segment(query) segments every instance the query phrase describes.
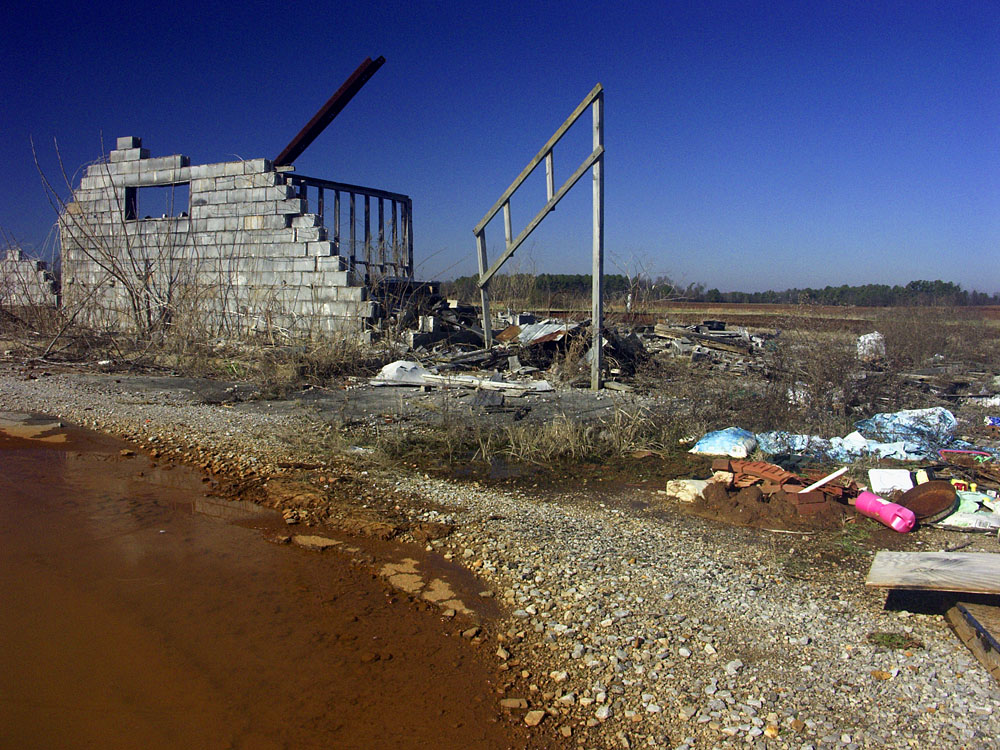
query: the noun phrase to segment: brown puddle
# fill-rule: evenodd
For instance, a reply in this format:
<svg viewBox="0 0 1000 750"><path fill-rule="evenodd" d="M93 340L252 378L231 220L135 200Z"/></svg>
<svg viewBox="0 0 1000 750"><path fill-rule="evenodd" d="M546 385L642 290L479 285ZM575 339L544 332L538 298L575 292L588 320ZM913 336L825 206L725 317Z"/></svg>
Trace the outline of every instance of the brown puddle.
<svg viewBox="0 0 1000 750"><path fill-rule="evenodd" d="M19 421L18 415L2 414L0 418L0 739L2 747L213 748L498 748L548 745L552 741L501 718L491 670L433 607L420 612L374 571L366 572L334 549L322 553L266 543L251 525L274 523L255 506L207 497L200 475L183 467L157 468L144 457L122 458L120 444L93 433L65 429L51 420ZM455 593L438 577L414 591L432 592L426 599ZM425 575L437 575L424 559Z"/></svg>

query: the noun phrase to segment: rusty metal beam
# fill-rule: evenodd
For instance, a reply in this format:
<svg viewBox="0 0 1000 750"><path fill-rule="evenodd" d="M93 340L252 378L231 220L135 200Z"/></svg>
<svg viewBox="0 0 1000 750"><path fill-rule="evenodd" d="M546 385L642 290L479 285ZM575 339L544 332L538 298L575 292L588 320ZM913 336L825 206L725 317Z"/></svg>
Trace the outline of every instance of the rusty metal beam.
<svg viewBox="0 0 1000 750"><path fill-rule="evenodd" d="M385 59L382 55L375 60L368 58L364 61L282 151L274 161L275 166L290 165L309 146L343 109L380 67L384 64Z"/></svg>

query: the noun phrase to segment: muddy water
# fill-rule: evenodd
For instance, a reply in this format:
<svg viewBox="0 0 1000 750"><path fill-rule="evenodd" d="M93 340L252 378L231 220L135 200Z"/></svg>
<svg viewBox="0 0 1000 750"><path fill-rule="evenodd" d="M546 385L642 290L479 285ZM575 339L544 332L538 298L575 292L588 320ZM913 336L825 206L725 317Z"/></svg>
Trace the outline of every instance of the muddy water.
<svg viewBox="0 0 1000 750"><path fill-rule="evenodd" d="M207 498L200 476L181 468L155 468L143 457L120 457L121 445L96 436L0 414L0 746L7 748L297 748L524 747L527 735L498 716L492 675L464 640L448 633L440 615L415 610L381 579L358 568L342 555L268 544L256 528L254 507Z"/></svg>

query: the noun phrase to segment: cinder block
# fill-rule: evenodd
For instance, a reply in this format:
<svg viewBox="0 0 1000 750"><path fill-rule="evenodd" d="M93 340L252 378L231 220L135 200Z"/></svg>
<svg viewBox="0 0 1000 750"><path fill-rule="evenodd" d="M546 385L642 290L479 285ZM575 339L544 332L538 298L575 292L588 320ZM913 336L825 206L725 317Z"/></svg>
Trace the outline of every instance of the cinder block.
<svg viewBox="0 0 1000 750"><path fill-rule="evenodd" d="M199 252L201 247L215 244L216 240L216 233L196 229L193 225L190 240L193 248ZM193 224L197 224L198 220L194 220Z"/></svg>
<svg viewBox="0 0 1000 750"><path fill-rule="evenodd" d="M253 187L285 186L284 178L277 173L270 171L259 172L249 175Z"/></svg>
<svg viewBox="0 0 1000 750"><path fill-rule="evenodd" d="M148 158L150 153L148 149L138 148L130 148L122 150L114 150L110 152L109 157L110 162L114 163L138 160Z"/></svg>
<svg viewBox="0 0 1000 750"><path fill-rule="evenodd" d="M252 199L253 189L233 189L225 191L226 201L232 203L249 203Z"/></svg>
<svg viewBox="0 0 1000 750"><path fill-rule="evenodd" d="M225 176L225 163L218 163L216 164L202 164L191 167L191 179L212 179Z"/></svg>
<svg viewBox="0 0 1000 750"><path fill-rule="evenodd" d="M264 173L273 172L273 164L270 160L263 158L257 158L248 160L241 163L243 168L243 174Z"/></svg>
<svg viewBox="0 0 1000 750"><path fill-rule="evenodd" d="M348 271L350 267L349 259L342 256L320 256L315 259L316 263L317 272L325 272Z"/></svg>
<svg viewBox="0 0 1000 750"><path fill-rule="evenodd" d="M313 258L297 257L282 258L270 257L261 260L259 267L262 272L274 273L280 275L294 272L314 274L315 270L315 264Z"/></svg>
<svg viewBox="0 0 1000 750"><path fill-rule="evenodd" d="M295 228L307 228L321 226L318 215L310 213L293 217L291 221L291 226Z"/></svg>
<svg viewBox="0 0 1000 750"><path fill-rule="evenodd" d="M135 174L143 171L143 166L144 162L141 160L135 160L131 161L123 161L112 165L112 171L117 174Z"/></svg>
<svg viewBox="0 0 1000 750"><path fill-rule="evenodd" d="M264 216L264 229L288 229L288 217L280 214L277 214L273 216Z"/></svg>
<svg viewBox="0 0 1000 750"><path fill-rule="evenodd" d="M211 178L192 178L190 184L191 193L202 192L213 192L216 188L215 183L215 179ZM189 171L189 175L193 174L197 168L192 166Z"/></svg>
<svg viewBox="0 0 1000 750"><path fill-rule="evenodd" d="M141 147L141 137L127 136L125 137L118 137L116 141L116 149L118 150L135 149Z"/></svg>
<svg viewBox="0 0 1000 750"><path fill-rule="evenodd" d="M260 237L260 241L273 244L278 243L290 245L295 244L295 234L294 229L288 228L272 230ZM298 249L291 250L290 253L287 249L280 252L283 254L289 254L296 255L301 254Z"/></svg>
<svg viewBox="0 0 1000 750"><path fill-rule="evenodd" d="M313 274L312 282L315 288L328 288L352 286L354 281L353 274L349 271L346 270L342 271L318 271Z"/></svg>
<svg viewBox="0 0 1000 750"><path fill-rule="evenodd" d="M189 157L179 154L154 158L147 158L143 160L143 169L146 171L169 170L181 169L190 165ZM184 179L191 179L189 176Z"/></svg>
<svg viewBox="0 0 1000 750"><path fill-rule="evenodd" d="M86 178L103 176L109 174L110 163L105 162L99 162L88 166L85 171L83 176Z"/></svg>
<svg viewBox="0 0 1000 750"><path fill-rule="evenodd" d="M311 256L331 256L333 253L333 243L329 241L318 241L316 242L307 242L306 247L307 254ZM293 227L294 225L294 218L293 220Z"/></svg>
<svg viewBox="0 0 1000 750"><path fill-rule="evenodd" d="M374 317L376 307L373 302L356 302L338 301L324 303L320 306L318 311L320 315L339 317L349 317L370 318Z"/></svg>
<svg viewBox="0 0 1000 750"><path fill-rule="evenodd" d="M167 167L158 169L152 171L152 178L156 184L163 185L181 183L186 183L190 181L190 169L186 167ZM148 167L141 170L148 175L149 173ZM141 162L144 165L148 162Z"/></svg>
<svg viewBox="0 0 1000 750"><path fill-rule="evenodd" d="M243 217L244 222L243 228L247 230L274 229L287 229L287 217L283 215L269 215L267 216L247 216Z"/></svg>
<svg viewBox="0 0 1000 750"><path fill-rule="evenodd" d="M205 216L217 218L224 217L229 217L245 215L248 213L244 205L231 203L224 203L212 204L201 207Z"/></svg>
<svg viewBox="0 0 1000 750"><path fill-rule="evenodd" d="M96 173L85 177L81 179L80 187L86 190L105 190L115 184L113 177L105 173Z"/></svg>
<svg viewBox="0 0 1000 750"><path fill-rule="evenodd" d="M244 247L253 250L253 254L258 258L260 262L265 264L270 263L273 258L284 255L283 243L278 243L270 242L270 238L273 230L262 230L249 233L243 233L241 236L241 242Z"/></svg>
<svg viewBox="0 0 1000 750"><path fill-rule="evenodd" d="M284 188L284 184L279 185L278 181L279 175L273 172L258 173L246 174L233 177L234 183L234 188L266 188L278 186ZM283 193L281 197L287 197Z"/></svg>
<svg viewBox="0 0 1000 750"><path fill-rule="evenodd" d="M286 214L303 214L307 209L306 203L303 199L294 198L281 200L274 203L274 212Z"/></svg>
<svg viewBox="0 0 1000 750"><path fill-rule="evenodd" d="M261 188L255 188L264 191L264 196L263 200L272 200L279 201L293 199L297 198L296 190L291 186L287 185L277 185Z"/></svg>
<svg viewBox="0 0 1000 750"><path fill-rule="evenodd" d="M310 228L295 228L295 236L297 242L312 242L321 241L326 239L326 230L322 227L312 227Z"/></svg>

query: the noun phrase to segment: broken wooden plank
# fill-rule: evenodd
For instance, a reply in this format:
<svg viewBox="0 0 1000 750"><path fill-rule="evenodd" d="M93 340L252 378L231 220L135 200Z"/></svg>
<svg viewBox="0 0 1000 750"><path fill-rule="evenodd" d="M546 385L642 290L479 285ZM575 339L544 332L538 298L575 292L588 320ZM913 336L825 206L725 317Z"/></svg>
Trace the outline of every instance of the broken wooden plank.
<svg viewBox="0 0 1000 750"><path fill-rule="evenodd" d="M1000 553L896 552L883 550L878 552L873 562L866 581L866 586L918 590L929 590L992 594L1000 594Z"/></svg>
<svg viewBox="0 0 1000 750"><path fill-rule="evenodd" d="M963 610L970 622L975 621L975 628L990 645L995 650L1000 654L1000 606L977 603L961 602L957 605Z"/></svg>
<svg viewBox="0 0 1000 750"><path fill-rule="evenodd" d="M1000 611L1000 607L960 602L946 612L947 619L963 642L996 680L1000 683Z"/></svg>

